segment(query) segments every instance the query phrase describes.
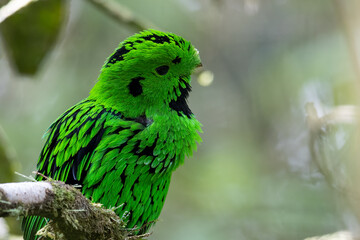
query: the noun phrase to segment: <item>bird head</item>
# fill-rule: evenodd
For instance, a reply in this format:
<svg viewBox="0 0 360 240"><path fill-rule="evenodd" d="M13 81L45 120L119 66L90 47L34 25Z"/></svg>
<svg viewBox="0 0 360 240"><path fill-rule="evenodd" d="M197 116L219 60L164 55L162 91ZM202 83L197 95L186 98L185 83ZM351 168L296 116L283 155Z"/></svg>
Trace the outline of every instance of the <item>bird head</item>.
<svg viewBox="0 0 360 240"><path fill-rule="evenodd" d="M134 118L153 112L162 111L176 111L179 116L191 117L191 112L187 104L186 100L191 89L190 82L190 77L194 70L202 64L197 49L188 41L172 33L167 33L155 30L146 30L129 37L124 41L120 43L118 47L109 57L102 68L98 81L90 93L90 96L100 101L107 107L111 107L116 109L123 113L125 117Z"/></svg>

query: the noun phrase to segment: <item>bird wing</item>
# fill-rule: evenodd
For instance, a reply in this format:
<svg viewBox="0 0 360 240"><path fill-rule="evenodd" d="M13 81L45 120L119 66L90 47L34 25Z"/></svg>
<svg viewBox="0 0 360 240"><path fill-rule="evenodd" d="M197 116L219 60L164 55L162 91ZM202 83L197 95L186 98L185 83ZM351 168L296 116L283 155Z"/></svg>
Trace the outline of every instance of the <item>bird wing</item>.
<svg viewBox="0 0 360 240"><path fill-rule="evenodd" d="M75 184L82 185L93 161L100 161L99 157L93 158L94 155L99 156L104 156L107 152L98 153L97 149L100 144L104 146L99 149L109 151L114 148L123 148L129 139L145 128L144 125L136 121L121 119L121 114L115 110L107 109L99 104L95 104L95 100L84 100L71 108L63 114L51 125L46 134L47 139L40 155L37 166L37 171L42 174L56 180L62 181L68 184ZM24 232L24 239L29 240L38 239L34 236L38 230L46 224L46 219L42 217L32 216L24 218L22 225ZM116 136L116 137L103 139L105 135ZM44 178L38 175L36 180L41 180Z"/></svg>

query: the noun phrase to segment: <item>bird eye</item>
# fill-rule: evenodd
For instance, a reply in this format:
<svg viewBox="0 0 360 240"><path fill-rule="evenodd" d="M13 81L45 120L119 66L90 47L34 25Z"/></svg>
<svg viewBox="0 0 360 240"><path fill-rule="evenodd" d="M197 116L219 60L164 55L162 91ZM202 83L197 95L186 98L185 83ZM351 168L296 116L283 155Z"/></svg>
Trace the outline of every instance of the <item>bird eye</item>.
<svg viewBox="0 0 360 240"><path fill-rule="evenodd" d="M169 68L169 66L165 65L158 67L155 69L156 71L159 75L164 75L168 72Z"/></svg>

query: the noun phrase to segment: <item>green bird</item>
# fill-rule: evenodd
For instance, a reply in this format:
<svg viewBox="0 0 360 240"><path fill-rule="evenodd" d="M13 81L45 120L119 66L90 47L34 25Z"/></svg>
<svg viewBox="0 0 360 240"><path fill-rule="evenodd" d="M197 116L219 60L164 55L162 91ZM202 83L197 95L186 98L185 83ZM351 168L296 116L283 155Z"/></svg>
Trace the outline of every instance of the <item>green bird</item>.
<svg viewBox="0 0 360 240"><path fill-rule="evenodd" d="M166 197L173 171L184 162L185 156L191 156L200 141L201 125L189 108L187 102L187 98L191 89L190 76L196 68L202 65L197 49L188 41L174 34L155 30L146 30L131 36L119 44L118 48L112 53L103 66L97 82L90 92L88 97L66 111L52 124L45 135L46 140L37 164L37 171L47 176L67 183L80 185L83 195L107 207L117 207L115 213L121 217L127 214L127 228L139 227L139 234L148 231L153 222L158 219ZM44 217L31 216L23 219L24 240L37 239L36 232L47 223ZM39 181L43 177L38 176Z"/></svg>

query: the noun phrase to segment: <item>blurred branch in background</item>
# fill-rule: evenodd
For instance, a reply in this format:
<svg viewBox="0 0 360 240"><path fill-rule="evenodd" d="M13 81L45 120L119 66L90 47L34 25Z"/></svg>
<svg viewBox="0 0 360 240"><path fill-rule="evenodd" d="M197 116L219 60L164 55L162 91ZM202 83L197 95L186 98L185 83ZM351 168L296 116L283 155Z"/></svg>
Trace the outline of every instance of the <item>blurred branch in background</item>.
<svg viewBox="0 0 360 240"><path fill-rule="evenodd" d="M3 129L0 124L0 179L0 183L12 182L16 179L15 178L14 174L15 170L20 168L18 163L16 159L16 154L15 150L12 145L10 145L4 130ZM7 218L6 221L10 228L12 233L20 233L19 224L16 218ZM0 233L0 239L3 239L1 238L1 234Z"/></svg>
<svg viewBox="0 0 360 240"><path fill-rule="evenodd" d="M106 14L107 15L117 21L118 23L127 25L137 31L140 31L149 28L156 28L153 24L149 24L149 21L143 21L134 15L134 13L129 10L129 9L115 1L103 0L87 0L91 3Z"/></svg>
<svg viewBox="0 0 360 240"><path fill-rule="evenodd" d="M35 0L12 0L7 3L7 4L0 8L0 23L1 23L6 19L18 11L32 2L37 1Z"/></svg>
<svg viewBox="0 0 360 240"><path fill-rule="evenodd" d="M15 11L10 11L5 6L1 9L13 14L7 14L8 18L0 24L0 29L7 55L11 63L11 64L18 73L28 75L35 75L38 71L45 58L52 49L57 41L59 34L67 15L66 12L67 9L65 0L57 0L43 1L35 1L31 4L23 5ZM12 0L6 6L17 3L18 1Z"/></svg>
<svg viewBox="0 0 360 240"><path fill-rule="evenodd" d="M12 0L0 9L0 16L1 30L9 57L12 61L13 65L17 70L21 74L33 75L37 73L39 67L43 61L44 57L49 53L57 39L63 23L67 15L66 0L41 1L29 0ZM127 8L114 1L93 0L88 1L118 22L138 31L146 29L150 27L156 27L147 21L143 21L138 18ZM32 2L36 3L29 5ZM47 21L42 21L47 18ZM27 51L27 54L22 54Z"/></svg>
<svg viewBox="0 0 360 240"><path fill-rule="evenodd" d="M349 105L338 106L332 109L331 112L323 116L319 116L315 108L313 103L307 103L306 108L307 118L307 122L310 133L309 146L312 159L319 171L324 177L329 186L333 188L339 199L345 200L350 208L355 214L359 223L360 217L360 192L358 187L359 177L358 171L359 167L359 149L358 145L359 141L358 127L360 112L358 107ZM336 239L343 239L341 238L333 238Z"/></svg>
<svg viewBox="0 0 360 240"><path fill-rule="evenodd" d="M1 126L0 124L0 167L1 165L0 172L0 183L2 183L14 181L14 175L15 167L14 169L15 159L15 154L16 156L15 149L11 146L10 146L9 142L7 139L5 132Z"/></svg>
<svg viewBox="0 0 360 240"><path fill-rule="evenodd" d="M313 237L309 238L304 239L306 240L354 240L356 239L351 232L344 231L340 231L335 233L322 236Z"/></svg>
<svg viewBox="0 0 360 240"><path fill-rule="evenodd" d="M339 21L342 26L347 43L348 44L349 54L353 63L354 71L357 77L359 90L360 90L360 56L359 58L360 51L358 31L358 27L360 26L360 16L359 12L360 6L360 1L356 0L350 0L346 1L340 0L333 0L338 17Z"/></svg>
<svg viewBox="0 0 360 240"><path fill-rule="evenodd" d="M354 106L339 106L333 109L329 114L319 117L316 109L313 103L306 103L307 122L310 132L310 136L309 145L312 158L317 167L329 185L341 193L350 193L345 179L343 178L341 170L343 164L345 164L345 160L340 158L339 156L344 157L343 153L337 154L342 151L344 146L349 143L347 138L344 142L339 143L336 135L340 130L335 128L340 126L338 125L345 124L356 125L359 114L358 109ZM333 151L333 154L329 154L329 151Z"/></svg>

